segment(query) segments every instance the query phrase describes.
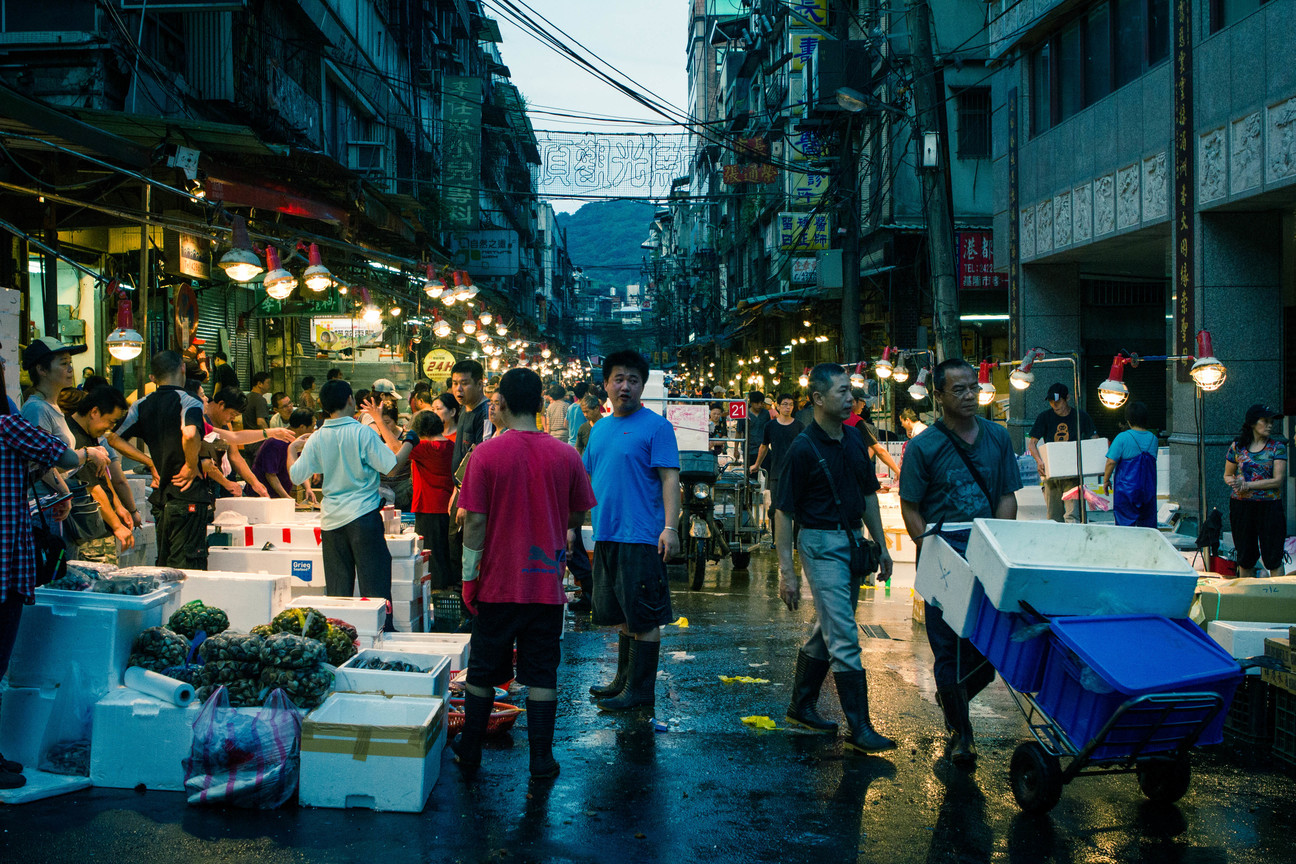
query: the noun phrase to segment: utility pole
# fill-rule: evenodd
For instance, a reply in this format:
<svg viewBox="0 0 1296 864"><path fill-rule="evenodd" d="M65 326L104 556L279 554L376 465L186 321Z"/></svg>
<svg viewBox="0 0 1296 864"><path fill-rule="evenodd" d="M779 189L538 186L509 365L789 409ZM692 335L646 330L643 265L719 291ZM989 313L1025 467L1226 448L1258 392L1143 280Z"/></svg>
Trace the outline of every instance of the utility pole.
<svg viewBox="0 0 1296 864"><path fill-rule="evenodd" d="M842 324L841 361L848 363L856 363L863 359L860 332L860 302L859 281L860 259L860 223L861 195L854 124L848 119L841 141L839 162L841 175L838 186L845 199L845 207L839 209L843 234L842 245ZM835 28L838 38L844 41L849 39L850 16L836 13L837 22Z"/></svg>
<svg viewBox="0 0 1296 864"><path fill-rule="evenodd" d="M943 88L937 86L944 78L937 73L931 40L931 11L927 0L909 0L909 23L914 72L914 91L919 151L919 163L925 196L930 270L934 303L934 321L937 361L963 357L960 327L960 311L955 272L955 243L949 185L950 170L948 140L944 119L945 103ZM925 139L934 135L935 165L925 165L928 150Z"/></svg>

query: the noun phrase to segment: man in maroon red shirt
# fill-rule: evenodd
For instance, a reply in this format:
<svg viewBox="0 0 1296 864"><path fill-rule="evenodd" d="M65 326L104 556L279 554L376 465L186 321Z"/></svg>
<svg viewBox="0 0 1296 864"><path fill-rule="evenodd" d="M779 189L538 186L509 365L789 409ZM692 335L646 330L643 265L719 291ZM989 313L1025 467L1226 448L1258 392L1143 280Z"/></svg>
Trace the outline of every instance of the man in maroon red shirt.
<svg viewBox="0 0 1296 864"><path fill-rule="evenodd" d="M549 779L560 773L552 749L556 712L556 690L565 597L562 582L568 548L568 529L580 529L587 511L596 503L585 468L574 448L538 429L535 418L542 405L542 381L534 371L521 367L504 373L496 393L499 425L510 432L487 439L475 448L460 490L459 506L466 510L462 572L464 602L477 619L473 628L465 698L464 730L453 746L461 768L470 773L480 765L482 740L493 704L493 688L514 678L513 651L517 648L516 680L530 688L526 702L531 776Z"/></svg>

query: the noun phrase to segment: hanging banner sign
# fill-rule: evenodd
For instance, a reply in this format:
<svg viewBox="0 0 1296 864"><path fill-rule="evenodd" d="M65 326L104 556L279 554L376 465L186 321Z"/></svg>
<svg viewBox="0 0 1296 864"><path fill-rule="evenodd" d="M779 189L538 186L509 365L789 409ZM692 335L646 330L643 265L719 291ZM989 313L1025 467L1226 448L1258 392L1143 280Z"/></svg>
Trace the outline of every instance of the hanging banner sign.
<svg viewBox="0 0 1296 864"><path fill-rule="evenodd" d="M451 267L455 269L465 270L474 277L497 276L512 276L518 272L520 265L519 238L517 232L505 229L494 229L450 234Z"/></svg>
<svg viewBox="0 0 1296 864"><path fill-rule="evenodd" d="M809 250L828 249L830 244L829 215L825 213L811 214L782 212L778 214L777 224L779 249L784 251L795 250Z"/></svg>
<svg viewBox="0 0 1296 864"><path fill-rule="evenodd" d="M996 273L994 267L991 231L964 231L957 234L958 251L957 268L958 290L974 290L1001 289L1009 287L1007 274Z"/></svg>
<svg viewBox="0 0 1296 864"><path fill-rule="evenodd" d="M777 167L771 164L749 163L750 164L728 165L723 165L723 182L727 184L741 184L746 183L765 184L775 182L778 178L779 173Z"/></svg>
<svg viewBox="0 0 1296 864"><path fill-rule="evenodd" d="M829 188L829 178L828 174L810 173L789 173L790 181L789 197L793 206L801 206L812 208L818 205Z"/></svg>

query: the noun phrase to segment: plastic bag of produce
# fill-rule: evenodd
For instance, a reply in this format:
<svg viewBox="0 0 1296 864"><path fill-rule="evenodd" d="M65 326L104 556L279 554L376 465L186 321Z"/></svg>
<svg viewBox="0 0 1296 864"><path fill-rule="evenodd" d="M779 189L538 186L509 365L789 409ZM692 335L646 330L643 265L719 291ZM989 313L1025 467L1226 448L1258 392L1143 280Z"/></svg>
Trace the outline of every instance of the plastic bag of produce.
<svg viewBox="0 0 1296 864"><path fill-rule="evenodd" d="M190 641L183 636L164 627L151 627L144 630L137 636L128 660L128 666L138 666L152 671L161 672L170 667L183 665L190 651Z"/></svg>
<svg viewBox="0 0 1296 864"><path fill-rule="evenodd" d="M271 622L271 626L276 633L291 633L317 639L323 636L328 627L328 621L324 614L315 609L307 607L286 609L278 614Z"/></svg>
<svg viewBox="0 0 1296 864"><path fill-rule="evenodd" d="M192 639L199 632L203 632L210 638L230 628L227 614L217 607L204 605L203 601L197 599L186 603L170 616L168 623L169 628Z"/></svg>
<svg viewBox="0 0 1296 864"><path fill-rule="evenodd" d="M210 637L203 642L197 651L204 662L235 661L260 663L260 651L264 640L260 636L224 632Z"/></svg>
<svg viewBox="0 0 1296 864"><path fill-rule="evenodd" d="M97 697L85 687L79 665L74 662L69 667L57 691L39 750L38 768L42 771L58 774L89 776L91 734L94 705Z"/></svg>
<svg viewBox="0 0 1296 864"><path fill-rule="evenodd" d="M319 639L325 646L328 652L327 661L334 666L339 666L357 653L357 648L355 642L355 637L348 635L347 631L331 624L329 630Z"/></svg>
<svg viewBox="0 0 1296 864"><path fill-rule="evenodd" d="M165 584L185 581L186 577L183 571L176 568L142 565L117 569L111 573L113 578L124 577L131 577L152 578L160 584Z"/></svg>
<svg viewBox="0 0 1296 864"><path fill-rule="evenodd" d="M278 633L265 639L261 645L260 658L262 665L294 669L306 668L327 660L327 650L323 643L314 638L307 638L289 633Z"/></svg>
<svg viewBox="0 0 1296 864"><path fill-rule="evenodd" d="M159 589L160 585L155 576L142 576L120 575L123 571L119 570L92 583L89 590L97 593L112 594L128 596L143 596Z"/></svg>
<svg viewBox="0 0 1296 864"><path fill-rule="evenodd" d="M303 669L289 669L274 667L265 667L261 673L261 682L264 688L272 692L282 691L296 707L303 708L311 708L318 707L333 684L335 676L331 668L322 663L312 667Z"/></svg>
<svg viewBox="0 0 1296 864"><path fill-rule="evenodd" d="M192 805L219 805L273 810L288 801L296 790L299 778L301 725L300 717L280 690L272 692L261 709L255 712L233 710L224 687L219 687L205 701L194 724L190 757L183 762L188 803Z"/></svg>
<svg viewBox="0 0 1296 864"><path fill-rule="evenodd" d="M98 562L78 561L68 561L65 575L49 583L48 588L63 590L82 591L89 590L94 583L101 579L110 577L117 569L115 565Z"/></svg>

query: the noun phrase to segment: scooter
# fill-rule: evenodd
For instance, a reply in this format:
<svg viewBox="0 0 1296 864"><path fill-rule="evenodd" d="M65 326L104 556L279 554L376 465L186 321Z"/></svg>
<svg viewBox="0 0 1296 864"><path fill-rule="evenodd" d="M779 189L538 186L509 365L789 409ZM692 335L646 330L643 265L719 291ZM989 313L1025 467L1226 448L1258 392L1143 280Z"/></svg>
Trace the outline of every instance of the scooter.
<svg viewBox="0 0 1296 864"><path fill-rule="evenodd" d="M680 451L680 480L682 487L682 501L679 534L681 543L681 555L685 561L687 581L693 591L702 588L707 560L719 560L730 555L731 548L714 516L715 504L712 489L719 476L718 456L710 451Z"/></svg>

